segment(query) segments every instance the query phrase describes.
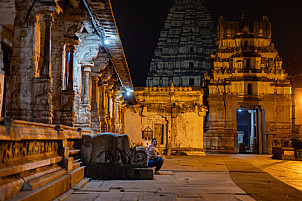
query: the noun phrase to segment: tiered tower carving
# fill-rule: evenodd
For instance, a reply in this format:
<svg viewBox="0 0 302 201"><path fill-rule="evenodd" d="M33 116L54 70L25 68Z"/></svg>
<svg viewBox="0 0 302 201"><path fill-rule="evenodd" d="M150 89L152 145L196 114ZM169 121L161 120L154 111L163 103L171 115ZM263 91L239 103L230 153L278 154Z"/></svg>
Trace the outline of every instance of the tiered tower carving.
<svg viewBox="0 0 302 201"><path fill-rule="evenodd" d="M176 0L168 15L167 19L160 33L159 41L154 53L154 57L151 62L150 69L147 79L146 86L171 86L171 82L176 86L185 86L200 87L203 79L203 73L208 72L209 68L208 61L210 57L210 53L215 50L215 31L213 23L210 16L200 0Z"/></svg>

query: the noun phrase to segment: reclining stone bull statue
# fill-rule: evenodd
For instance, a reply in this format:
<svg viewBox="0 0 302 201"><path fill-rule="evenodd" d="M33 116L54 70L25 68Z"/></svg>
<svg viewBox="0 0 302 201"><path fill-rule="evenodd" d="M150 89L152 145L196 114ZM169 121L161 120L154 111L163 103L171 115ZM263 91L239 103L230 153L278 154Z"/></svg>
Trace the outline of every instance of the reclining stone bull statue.
<svg viewBox="0 0 302 201"><path fill-rule="evenodd" d="M87 167L88 172L88 176L101 179L105 177L101 176L97 176L96 174L118 174L111 172L115 169L117 171L129 168L147 168L147 156L146 151L144 147L140 147L136 149L136 147L130 147L129 139L127 135L119 135L112 133L100 133L95 135L83 135L82 139L81 150L81 157L83 162Z"/></svg>

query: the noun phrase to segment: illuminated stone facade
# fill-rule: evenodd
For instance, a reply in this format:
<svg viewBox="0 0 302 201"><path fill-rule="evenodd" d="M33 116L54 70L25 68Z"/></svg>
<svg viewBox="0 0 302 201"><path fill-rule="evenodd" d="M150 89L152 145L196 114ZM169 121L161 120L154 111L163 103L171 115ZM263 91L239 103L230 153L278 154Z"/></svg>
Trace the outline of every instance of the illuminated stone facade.
<svg viewBox="0 0 302 201"><path fill-rule="evenodd" d="M157 87L135 88L135 95L137 104L127 109L125 113L125 130L134 144L147 146L151 144L151 139L155 136L158 140L158 145L160 149L166 149L174 151L186 150L189 151L203 151L203 124L206 113L206 109L203 105L203 91L198 87L174 87L173 85L170 87Z"/></svg>
<svg viewBox="0 0 302 201"><path fill-rule="evenodd" d="M215 33L215 28L210 16L200 0L176 0L161 31L157 46L154 53L154 57L151 62L150 69L147 79L146 84L147 87L158 86L171 86L171 82L176 86L182 86L201 87L204 73L208 72L209 68L208 61L210 57L210 53L214 51L216 47L215 44L216 40Z"/></svg>
<svg viewBox="0 0 302 201"><path fill-rule="evenodd" d="M296 137L297 139L301 139L302 127L302 113L299 111L302 111L302 88L296 88L295 91L295 117L296 133L297 134Z"/></svg>
<svg viewBox="0 0 302 201"><path fill-rule="evenodd" d="M247 111L251 112L254 120L252 134L250 151L256 153L272 153L272 147L280 146L282 142L291 139L291 86L286 74L282 68L282 61L271 40L271 25L267 17L263 17L263 21L260 22L248 23L243 16L240 22L224 21L223 17L220 17L218 28L218 50L215 54L211 55L211 69L207 77L207 84L208 96L207 101L209 110L208 117L208 123L204 137L204 145L207 150L238 153L238 142L237 123L236 112Z"/></svg>
<svg viewBox="0 0 302 201"><path fill-rule="evenodd" d="M109 0L93 2L89 0L83 1L58 1L48 0L28 1L13 0L1 2L1 12L10 13L1 19L0 31L1 35L0 58L0 67L8 66L7 76L6 99L6 116L14 119L51 124L60 124L88 129L98 132L105 131L124 133L122 108L124 104L124 95L127 90L132 90L131 78L120 40ZM0 72L0 93L2 98L4 86L4 73ZM11 58L7 53L7 49L13 52ZM105 45L104 40L110 41Z"/></svg>

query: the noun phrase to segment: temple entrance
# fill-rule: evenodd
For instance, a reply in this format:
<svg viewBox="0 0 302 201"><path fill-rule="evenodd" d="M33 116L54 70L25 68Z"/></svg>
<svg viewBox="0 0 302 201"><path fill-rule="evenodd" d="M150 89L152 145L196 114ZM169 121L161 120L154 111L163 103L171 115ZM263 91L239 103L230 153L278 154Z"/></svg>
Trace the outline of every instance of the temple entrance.
<svg viewBox="0 0 302 201"><path fill-rule="evenodd" d="M238 153L256 153L260 154L267 153L268 147L267 143L267 139L265 131L265 110L256 108L238 108L236 113L237 119L238 146Z"/></svg>
<svg viewBox="0 0 302 201"><path fill-rule="evenodd" d="M164 143L164 124L154 124L154 138L158 139L157 140L159 145L165 144Z"/></svg>

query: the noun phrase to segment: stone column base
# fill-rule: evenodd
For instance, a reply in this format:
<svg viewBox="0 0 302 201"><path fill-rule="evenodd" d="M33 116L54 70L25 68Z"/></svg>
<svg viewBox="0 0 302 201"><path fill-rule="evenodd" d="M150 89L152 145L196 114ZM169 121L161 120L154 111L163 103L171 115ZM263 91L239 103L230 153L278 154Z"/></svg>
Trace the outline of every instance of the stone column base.
<svg viewBox="0 0 302 201"><path fill-rule="evenodd" d="M73 127L75 122L75 118L74 105L75 94L74 90L63 90L61 94L61 124Z"/></svg>
<svg viewBox="0 0 302 201"><path fill-rule="evenodd" d="M52 78L37 77L33 79L34 85L34 89L33 110L33 121L41 123L52 124L52 119L53 113L52 115L53 110L52 105Z"/></svg>

